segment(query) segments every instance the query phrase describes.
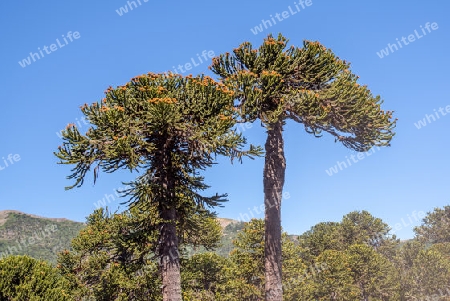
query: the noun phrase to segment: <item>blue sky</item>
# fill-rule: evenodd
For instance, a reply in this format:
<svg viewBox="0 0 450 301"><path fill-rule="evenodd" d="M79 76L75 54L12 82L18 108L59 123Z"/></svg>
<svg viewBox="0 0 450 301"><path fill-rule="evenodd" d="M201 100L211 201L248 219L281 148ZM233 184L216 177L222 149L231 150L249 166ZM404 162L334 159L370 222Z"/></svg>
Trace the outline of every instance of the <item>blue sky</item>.
<svg viewBox="0 0 450 301"><path fill-rule="evenodd" d="M41 2L19 0L1 2L0 34L3 45L0 58L0 76L2 91L0 118L0 210L12 209L49 217L64 217L82 222L95 208L95 204L109 193L110 208L117 208L120 201L114 197L114 189L121 187L121 181L132 179L130 173L102 174L95 186L90 176L82 188L68 191L63 188L72 183L64 178L70 173L70 167L58 165L53 153L62 142L56 133L70 123L79 123L86 129L79 106L100 100L107 86L122 85L136 75L149 72L164 72L195 60L198 64L190 72L211 74L207 68L210 62L199 63L197 57L205 50L218 54L230 51L246 40L258 46L269 33L284 33L292 45L301 46L304 39L318 41L352 64L352 71L359 75L361 84L367 84L374 94L383 96L385 110L394 110L399 121L391 147L375 149L351 162L352 152L325 135L320 140L304 132L303 125L288 122L285 132L287 167L282 216L283 229L298 235L320 221L338 221L346 214L354 210L367 210L392 226L399 224L396 234L403 239L413 237L412 227L420 224L417 213L450 204L449 116L445 108L450 105L450 93L447 88L448 83L450 22L448 18L449 4L443 1L349 1L312 0L301 5L300 1L229 1L225 2L197 1L135 1L136 6L123 0L99 1L63 1L49 0ZM228 193L230 201L218 210L219 216L231 218L264 217L259 208L263 201L262 186L263 158L232 165L224 159L205 173L207 183L212 186L211 192ZM264 144L265 134L258 122L243 131L251 143ZM272 16L276 22L262 27L262 20L270 21ZM19 63L28 58L30 64L23 67ZM30 58L30 52L38 53L39 57ZM379 57L383 48L389 54ZM257 25L263 30L255 35ZM337 172L329 175L333 166ZM352 165L340 163L348 160Z"/></svg>

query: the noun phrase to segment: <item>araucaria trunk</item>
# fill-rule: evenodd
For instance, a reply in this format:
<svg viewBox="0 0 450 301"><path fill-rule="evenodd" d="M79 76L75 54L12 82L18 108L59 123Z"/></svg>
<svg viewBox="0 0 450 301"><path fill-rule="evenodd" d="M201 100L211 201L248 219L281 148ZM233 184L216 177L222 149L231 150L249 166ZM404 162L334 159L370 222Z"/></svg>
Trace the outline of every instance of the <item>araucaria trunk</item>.
<svg viewBox="0 0 450 301"><path fill-rule="evenodd" d="M283 124L283 119L271 124L267 132L268 134L265 146L264 187L265 215L265 301L283 301L282 293L281 242L281 210L282 192L285 176L286 161L284 155L284 145L282 136Z"/></svg>
<svg viewBox="0 0 450 301"><path fill-rule="evenodd" d="M176 214L175 209L169 209L163 213L163 218L167 220L162 226L161 237L161 241L162 245L160 249L160 266L162 278L162 292L164 301L182 301L181 290L180 264L179 260L178 241L176 230Z"/></svg>
<svg viewBox="0 0 450 301"><path fill-rule="evenodd" d="M182 301L180 268L179 249L179 244L176 226L178 219L175 204L175 191L176 181L174 177L172 157L173 141L168 136L162 139L164 145L159 168L159 173L161 182L163 198L160 200L161 204L159 205L160 211L160 215L163 220L160 230L159 249L160 269L162 280L162 289L163 301Z"/></svg>

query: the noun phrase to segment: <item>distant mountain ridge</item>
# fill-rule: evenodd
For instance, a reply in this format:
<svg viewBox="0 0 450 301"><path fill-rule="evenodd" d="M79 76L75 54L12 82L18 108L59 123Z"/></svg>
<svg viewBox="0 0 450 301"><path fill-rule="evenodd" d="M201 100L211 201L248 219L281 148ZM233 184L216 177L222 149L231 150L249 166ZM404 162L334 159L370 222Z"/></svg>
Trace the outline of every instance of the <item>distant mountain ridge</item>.
<svg viewBox="0 0 450 301"><path fill-rule="evenodd" d="M65 218L48 218L13 210L0 211L0 258L10 255L26 254L35 258L43 259L55 263L57 257L56 253L70 247L71 240L85 225L79 222L71 221Z"/></svg>
<svg viewBox="0 0 450 301"><path fill-rule="evenodd" d="M5 210L0 212L0 259L9 255L21 255L25 254L35 258L47 260L52 263L56 263L57 257L57 253L65 249L69 249L71 241L86 224L77 222L64 218L49 218L21 212L16 210ZM245 223L236 220L225 218L217 218L223 230L223 235L220 247L216 251L219 255L227 256L232 249L232 242L243 227Z"/></svg>
<svg viewBox="0 0 450 301"><path fill-rule="evenodd" d="M34 218L39 218L43 219L52 220L59 222L64 221L70 221L69 219L63 218L52 218L44 217L32 214L25 213L17 210L2 210L4 211L0 211L0 226L2 226L4 222L5 222L7 217L10 213L21 214L27 215Z"/></svg>

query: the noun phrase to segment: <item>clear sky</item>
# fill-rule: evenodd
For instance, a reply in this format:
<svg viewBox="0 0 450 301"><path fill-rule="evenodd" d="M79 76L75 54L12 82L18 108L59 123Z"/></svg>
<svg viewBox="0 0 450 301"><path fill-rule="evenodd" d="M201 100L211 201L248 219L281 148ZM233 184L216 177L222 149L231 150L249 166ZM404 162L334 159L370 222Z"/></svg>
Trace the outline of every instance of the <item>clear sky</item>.
<svg viewBox="0 0 450 301"><path fill-rule="evenodd" d="M82 221L96 208L95 204L108 194L110 208L116 209L121 201L114 196L114 189L121 187L121 181L132 179L130 173L102 174L94 187L91 174L82 188L65 191L64 187L72 183L64 178L70 173L70 167L55 164L59 160L52 154L62 142L56 133L70 123L77 123L86 129L79 106L100 100L107 86L123 85L136 75L149 72L163 72L191 63L192 69L184 74L210 73L208 67L210 61L201 63L196 55L211 51L216 55L230 51L246 40L258 46L269 33L276 35L280 32L290 39L290 45L301 46L304 39L318 41L352 64L352 69L372 91L384 99L383 109L395 111L394 115L399 121L391 147L373 150L358 157L327 135L318 139L304 132L302 124L288 123L285 132L287 166L282 215L282 227L291 234L301 234L320 221L338 221L346 214L354 210L367 210L397 229L396 234L403 239L413 237L412 227L420 224L417 213L450 204L450 159L449 150L450 96L448 89L450 60L448 54L450 33L449 4L445 1L388 1L332 0L290 1L157 1L153 0L67 1L48 0L44 1L18 0L1 2L0 36L2 43L0 62L1 101L0 106L0 210L12 209L49 217L62 217ZM210 192L229 193L229 202L218 211L219 216L237 219L251 217L264 218L259 208L263 201L262 178L264 158L232 165L224 159L205 173L207 183L212 186ZM258 122L243 131L251 143L264 144L265 133Z"/></svg>

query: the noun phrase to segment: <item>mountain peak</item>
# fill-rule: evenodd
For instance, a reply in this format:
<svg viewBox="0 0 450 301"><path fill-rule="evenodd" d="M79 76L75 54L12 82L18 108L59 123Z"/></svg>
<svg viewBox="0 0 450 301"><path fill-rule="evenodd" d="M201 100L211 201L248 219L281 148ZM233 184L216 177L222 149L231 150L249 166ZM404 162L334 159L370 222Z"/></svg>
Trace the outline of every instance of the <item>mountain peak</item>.
<svg viewBox="0 0 450 301"><path fill-rule="evenodd" d="M217 219L223 229L227 226L232 223L238 223L239 221L233 219L217 217Z"/></svg>
<svg viewBox="0 0 450 301"><path fill-rule="evenodd" d="M21 215L25 215L30 217L35 218L50 220L58 222L67 221L71 221L65 218L49 218L36 215L32 214L25 213L17 210L2 210L4 211L0 211L0 226L4 224L11 213Z"/></svg>

